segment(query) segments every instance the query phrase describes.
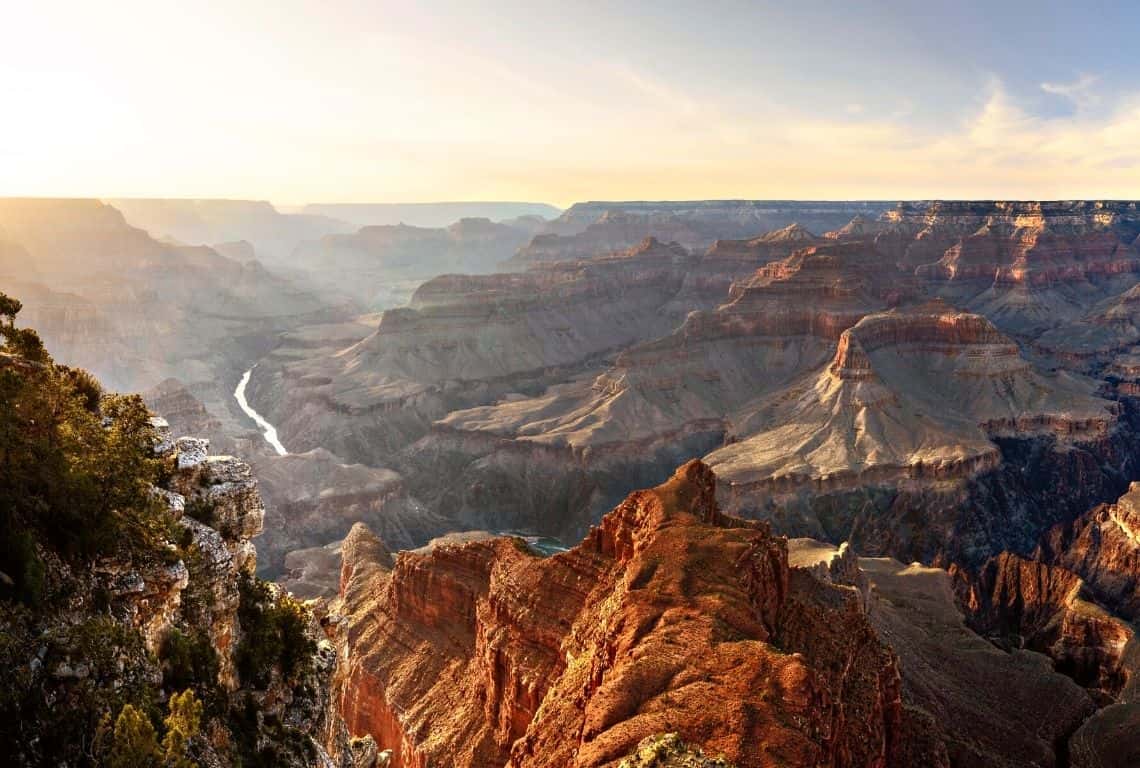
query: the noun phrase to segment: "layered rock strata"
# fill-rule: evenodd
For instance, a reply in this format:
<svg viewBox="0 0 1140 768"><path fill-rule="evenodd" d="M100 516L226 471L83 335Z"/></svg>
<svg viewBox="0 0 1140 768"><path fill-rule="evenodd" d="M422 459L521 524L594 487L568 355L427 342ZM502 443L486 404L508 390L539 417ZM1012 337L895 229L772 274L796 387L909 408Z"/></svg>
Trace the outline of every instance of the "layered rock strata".
<svg viewBox="0 0 1140 768"><path fill-rule="evenodd" d="M1044 562L1067 569L1081 578L1098 601L1130 621L1140 618L1140 483L1133 483L1125 494L1114 503L1098 505L1073 521L1056 526L1043 537L1035 556Z"/></svg>
<svg viewBox="0 0 1140 768"><path fill-rule="evenodd" d="M453 412L435 423L430 435L406 451L400 467L416 484L417 467L427 468L423 475L448 478L441 488L448 507L474 526L525 527L559 536L576 537L634 485L660 482L679 463L711 450L722 442L733 410L768 392L780 391L804 374L825 365L843 331L869 312L879 311L905 299L911 290L904 278L875 280L872 265L888 274L894 267L881 262L870 247L856 243L832 243L805 248L760 270L734 287L731 300L713 311L690 313L678 329L659 339L629 347L604 373L553 386L537 397L507 397L494 405ZM556 519L533 516L534 506L518 502L534 498L529 488L541 482L554 490L563 515Z"/></svg>
<svg viewBox="0 0 1140 768"><path fill-rule="evenodd" d="M443 276L422 285L409 308L385 311L373 335L332 355L314 355L299 360L271 357L260 365L250 384L251 402L277 426L285 442L303 450L320 445L347 459L377 463L424 434L433 420L456 408L489 402L518 389L531 390L634 342L661 335L674 327L681 317L661 310L680 287L690 257L676 248L651 240L617 257L578 263L565 263L529 273L485 276Z"/></svg>
<svg viewBox="0 0 1140 768"><path fill-rule="evenodd" d="M588 257L601 253L628 248L648 235L667 241L676 241L687 248L704 251L721 239L747 239L796 224L817 232L826 232L840 227L854 216L863 215L873 219L889 208L888 204L869 202L728 201L653 202L588 202L574 204L518 252L512 263L520 264Z"/></svg>
<svg viewBox="0 0 1140 768"><path fill-rule="evenodd" d="M424 766L444 760L453 765L569 766L615 765L647 736L673 731L690 744L744 766L770 765L903 766L905 713L900 709L898 668L870 627L857 590L821 581L806 570L788 567L786 545L761 526L722 516L716 509L713 475L702 464L690 462L662 487L633 494L576 548L548 559L537 558L510 538L435 548L429 555L403 554L393 563L377 539L355 528L344 546L342 647L350 653L337 690L351 731L371 734L382 748L393 749L392 766Z"/></svg>
<svg viewBox="0 0 1140 768"><path fill-rule="evenodd" d="M1091 202L939 202L920 208L905 205L885 215L891 227L876 237L884 249L891 248L900 262L915 267L917 275L930 283L937 294L957 305L987 316L1006 333L1033 336L1061 323L1077 319L1098 301L1121 292L1135 283L1140 266L1140 255L1130 244L1140 223L1140 214L1133 203Z"/></svg>
<svg viewBox="0 0 1140 768"><path fill-rule="evenodd" d="M722 481L722 497L729 508L772 518L788 533L855 539L864 551L893 554L910 559L980 559L1010 547L1027 554L1046 527L1078 511L1078 505L1112 496L1127 458L1128 428L1117 406L1096 396L1094 383L1065 373L1042 374L1021 357L1016 346L984 318L935 305L865 317L843 334L831 365L737 411L725 446L706 457ZM1091 477L1081 496L1060 509L1045 509L1038 498L1017 498L1020 492L1053 494L1054 489L1025 476L1027 458L1018 451L1035 451L1035 471L1066 473L1068 466ZM998 511L1013 508L1012 519L1029 518L1024 528L991 525ZM958 509L970 498L986 512L967 515ZM921 526L905 522L920 505L926 510ZM1007 485L1006 468L1024 478Z"/></svg>
<svg viewBox="0 0 1140 768"><path fill-rule="evenodd" d="M1124 661L1125 649L1135 636L1132 628L1090 600L1082 580L1070 570L1006 553L987 561L973 578L960 574L956 587L972 628L1001 646L1025 648L1043 653L1053 659L1056 669L1088 688L1101 703L1110 703L1123 689L1132 673Z"/></svg>

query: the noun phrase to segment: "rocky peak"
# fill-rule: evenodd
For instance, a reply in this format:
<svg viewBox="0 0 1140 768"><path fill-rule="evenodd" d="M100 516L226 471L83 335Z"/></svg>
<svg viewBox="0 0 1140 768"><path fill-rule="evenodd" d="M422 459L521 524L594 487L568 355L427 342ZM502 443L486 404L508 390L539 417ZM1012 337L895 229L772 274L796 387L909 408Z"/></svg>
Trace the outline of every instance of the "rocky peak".
<svg viewBox="0 0 1140 768"><path fill-rule="evenodd" d="M694 748L755 768L775 759L787 765L901 766L897 669L889 652L877 641L855 592L788 566L786 544L761 525L726 517L716 509L714 477L706 465L690 461L662 486L630 495L576 548L543 560L510 539L484 539L456 545L442 544L423 554L402 553L391 571L363 572L359 554L347 579L342 639L351 653L338 689L351 732L371 735L381 749L392 749L392 766L505 764L517 768L614 765L625 756L639 754L647 739L672 731ZM376 542L363 531L353 531L359 550L376 551Z"/></svg>
<svg viewBox="0 0 1140 768"><path fill-rule="evenodd" d="M390 572L395 563L394 557L381 540L364 523L355 523L342 543L341 575L340 588L342 596L348 586L355 581L359 582L367 579L367 572L373 569Z"/></svg>
<svg viewBox="0 0 1140 768"><path fill-rule="evenodd" d="M799 243L815 241L817 237L805 227L797 223L793 223L783 228L769 232L755 239L750 243Z"/></svg>

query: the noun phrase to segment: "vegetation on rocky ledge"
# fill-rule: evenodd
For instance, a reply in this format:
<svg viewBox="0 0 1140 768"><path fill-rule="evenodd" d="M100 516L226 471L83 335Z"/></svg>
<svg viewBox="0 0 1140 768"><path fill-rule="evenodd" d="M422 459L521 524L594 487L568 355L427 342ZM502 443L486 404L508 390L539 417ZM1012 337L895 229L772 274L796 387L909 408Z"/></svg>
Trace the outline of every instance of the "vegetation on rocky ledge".
<svg viewBox="0 0 1140 768"><path fill-rule="evenodd" d="M251 576L255 563L248 537L260 530L263 508L247 466L238 460L206 461L205 442L189 440L200 453L183 456L157 425L139 396L107 394L89 373L54 363L35 332L15 326L21 303L0 292L0 531L0 725L0 751L5 765L36 765L189 768L199 765L312 765L317 758L310 734L322 717L308 609Z"/></svg>
<svg viewBox="0 0 1140 768"><path fill-rule="evenodd" d="M639 743L634 753L622 760L618 768L734 768L733 764L722 758L706 757L701 749L687 744L675 732L645 738Z"/></svg>

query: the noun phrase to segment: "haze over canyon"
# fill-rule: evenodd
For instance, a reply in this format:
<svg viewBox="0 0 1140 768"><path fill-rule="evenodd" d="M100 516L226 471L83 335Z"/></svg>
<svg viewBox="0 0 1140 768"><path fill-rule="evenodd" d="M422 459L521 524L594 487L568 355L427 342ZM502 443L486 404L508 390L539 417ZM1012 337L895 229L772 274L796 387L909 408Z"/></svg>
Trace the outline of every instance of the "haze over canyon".
<svg viewBox="0 0 1140 768"><path fill-rule="evenodd" d="M0 199L1 314L8 542L0 548L1 651L7 668L0 743L15 765L113 763L140 750L199 765L439 766L1128 766L1140 756L1136 630L1140 590L1140 204L1129 201L793 201L581 202L561 211L535 203L310 206L288 213L267 203L223 200ZM67 514L101 520L73 539Z"/></svg>

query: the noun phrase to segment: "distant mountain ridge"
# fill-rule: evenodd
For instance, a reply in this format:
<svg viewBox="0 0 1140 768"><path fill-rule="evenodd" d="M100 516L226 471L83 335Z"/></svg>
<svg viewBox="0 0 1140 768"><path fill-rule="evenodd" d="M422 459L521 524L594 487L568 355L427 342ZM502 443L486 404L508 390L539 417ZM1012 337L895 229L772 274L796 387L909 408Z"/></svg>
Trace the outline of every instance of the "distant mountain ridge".
<svg viewBox="0 0 1140 768"><path fill-rule="evenodd" d="M403 224L421 227L445 227L465 218L487 218L493 221L500 221L526 216L540 216L546 219L554 219L561 214L562 210L552 205L537 202L485 201L469 202L385 203L359 203L339 204L317 203L305 205L300 210L301 214L331 217L348 222L356 227Z"/></svg>

